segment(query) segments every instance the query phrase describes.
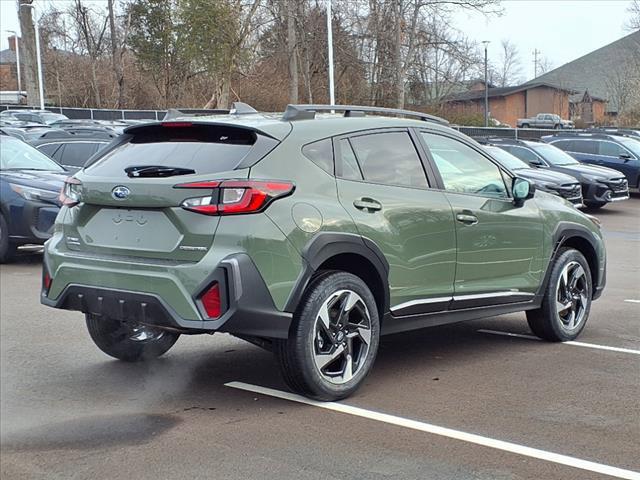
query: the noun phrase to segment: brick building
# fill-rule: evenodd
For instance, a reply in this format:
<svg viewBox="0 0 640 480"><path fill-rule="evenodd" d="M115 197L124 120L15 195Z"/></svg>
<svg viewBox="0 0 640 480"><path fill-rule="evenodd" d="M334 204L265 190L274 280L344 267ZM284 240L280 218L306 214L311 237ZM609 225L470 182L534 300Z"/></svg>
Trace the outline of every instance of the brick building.
<svg viewBox="0 0 640 480"><path fill-rule="evenodd" d="M17 72L16 39L16 37L12 35L8 38L9 48L5 50L0 51L0 91L18 91Z"/></svg>

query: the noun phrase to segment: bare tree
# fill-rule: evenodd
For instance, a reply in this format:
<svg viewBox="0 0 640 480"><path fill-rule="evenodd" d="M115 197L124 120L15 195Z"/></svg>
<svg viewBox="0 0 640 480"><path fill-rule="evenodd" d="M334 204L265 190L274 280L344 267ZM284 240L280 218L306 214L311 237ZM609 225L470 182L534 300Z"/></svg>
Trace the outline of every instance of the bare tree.
<svg viewBox="0 0 640 480"><path fill-rule="evenodd" d="M625 24L625 28L630 31L640 30L640 0L633 0L629 6L627 10L628 15L627 20Z"/></svg>
<svg viewBox="0 0 640 480"><path fill-rule="evenodd" d="M501 42L500 58L496 73L498 86L505 87L519 83L521 79L522 69L519 52L516 45L508 39L503 39Z"/></svg>
<svg viewBox="0 0 640 480"><path fill-rule="evenodd" d="M112 59L112 66L118 91L116 108L123 108L125 91L125 81L123 61L124 61L125 45L127 40L131 19L131 13L128 11L121 38L120 38L117 26L117 21L114 10L114 0L108 0L108 13L110 32L111 53Z"/></svg>

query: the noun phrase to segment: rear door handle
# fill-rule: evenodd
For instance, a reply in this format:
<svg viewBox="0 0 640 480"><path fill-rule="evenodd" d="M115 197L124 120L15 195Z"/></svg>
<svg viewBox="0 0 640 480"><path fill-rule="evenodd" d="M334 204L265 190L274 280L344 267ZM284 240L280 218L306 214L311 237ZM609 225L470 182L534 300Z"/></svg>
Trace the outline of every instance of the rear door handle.
<svg viewBox="0 0 640 480"><path fill-rule="evenodd" d="M365 197L358 199L354 200L353 205L357 208L361 210L378 211L382 209L381 203L374 199Z"/></svg>
<svg viewBox="0 0 640 480"><path fill-rule="evenodd" d="M458 213L456 216L457 221L469 225L473 225L477 223L478 223L478 218L474 215L470 214Z"/></svg>

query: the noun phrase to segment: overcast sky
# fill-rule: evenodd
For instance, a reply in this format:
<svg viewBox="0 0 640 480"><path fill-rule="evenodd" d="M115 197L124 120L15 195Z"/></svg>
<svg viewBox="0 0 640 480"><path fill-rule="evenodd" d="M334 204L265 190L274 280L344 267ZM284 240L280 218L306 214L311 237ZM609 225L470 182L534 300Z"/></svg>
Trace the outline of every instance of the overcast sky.
<svg viewBox="0 0 640 480"><path fill-rule="evenodd" d="M501 39L509 39L518 46L524 79L529 79L534 77L533 50L537 49L556 67L557 67L616 40L627 34L623 28L627 8L632 0L503 0L502 5L504 15L499 17L461 11L453 17L455 26L469 37L478 41L489 40L489 56L491 60L498 62ZM17 17L15 0L0 0L0 24L1 36L0 49L8 49L6 30L19 30L19 23ZM106 9L106 0L90 0L95 4L104 4ZM46 4L54 0L36 0L35 4ZM67 3L71 0L55 0L56 4Z"/></svg>

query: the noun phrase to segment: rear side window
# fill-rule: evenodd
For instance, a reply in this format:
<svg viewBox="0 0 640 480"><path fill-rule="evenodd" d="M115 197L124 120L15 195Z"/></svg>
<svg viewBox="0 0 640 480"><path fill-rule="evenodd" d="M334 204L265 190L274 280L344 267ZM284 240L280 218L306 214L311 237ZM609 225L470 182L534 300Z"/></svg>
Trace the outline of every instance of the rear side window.
<svg viewBox="0 0 640 480"><path fill-rule="evenodd" d="M592 154L598 154L598 147L597 142L590 140L576 140L572 142L570 151L579 153Z"/></svg>
<svg viewBox="0 0 640 480"><path fill-rule="evenodd" d="M135 130L131 138L112 149L88 166L86 171L97 175L114 176L122 175L125 168L135 166L155 166L178 167L192 169L198 174L210 174L234 170L250 152L256 143L258 135L251 130L237 127L195 124L191 126L165 127L161 125L151 125ZM279 142L262 136L263 141L258 160Z"/></svg>
<svg viewBox="0 0 640 480"><path fill-rule="evenodd" d="M426 188L428 185L422 164L414 145L408 133L404 132L390 132L365 135L351 138L350 141L358 161L361 170L365 180L377 183L392 185L418 187Z"/></svg>
<svg viewBox="0 0 640 480"><path fill-rule="evenodd" d="M338 171L339 177L352 180L364 180L356 158L350 143L348 139L340 139L340 159Z"/></svg>
<svg viewBox="0 0 640 480"><path fill-rule="evenodd" d="M328 173L333 175L334 171L333 150L332 139L324 139L304 146L302 149L303 154L317 165Z"/></svg>
<svg viewBox="0 0 640 480"><path fill-rule="evenodd" d="M55 152L59 149L61 145L59 144L44 144L46 145L38 146L37 149L45 154L51 158L54 158Z"/></svg>
<svg viewBox="0 0 640 480"><path fill-rule="evenodd" d="M558 140L560 141L555 141L551 142L552 145L565 151L576 151L572 149L575 147L574 146L574 142L570 140Z"/></svg>
<svg viewBox="0 0 640 480"><path fill-rule="evenodd" d="M63 165L68 165L78 167L84 166L87 160L95 153L98 144L94 143L83 143L69 143L65 145L59 160Z"/></svg>

